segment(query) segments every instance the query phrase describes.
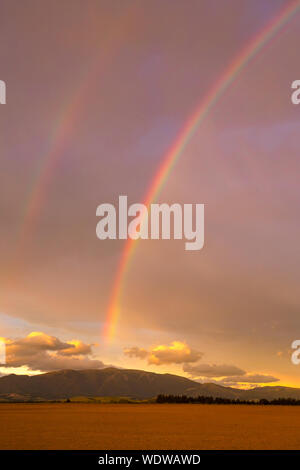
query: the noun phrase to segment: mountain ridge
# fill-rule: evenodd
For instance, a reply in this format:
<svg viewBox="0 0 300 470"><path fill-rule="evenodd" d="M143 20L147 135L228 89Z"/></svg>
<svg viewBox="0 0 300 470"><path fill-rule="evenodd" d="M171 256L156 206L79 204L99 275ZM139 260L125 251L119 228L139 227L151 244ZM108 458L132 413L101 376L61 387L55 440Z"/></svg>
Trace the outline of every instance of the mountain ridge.
<svg viewBox="0 0 300 470"><path fill-rule="evenodd" d="M135 369L120 369L112 367L101 369L95 369L77 370L67 369L49 372L32 376L11 374L0 377L0 401L28 401L37 399L44 400L57 400L81 396L86 397L99 396L108 396L130 397L136 399L146 399L155 397L160 394L166 394L194 396L200 395L225 398L251 400L285 398L291 398L300 399L300 389L280 386L266 386L245 390L224 386L212 383L200 383L184 377L172 374L162 374Z"/></svg>

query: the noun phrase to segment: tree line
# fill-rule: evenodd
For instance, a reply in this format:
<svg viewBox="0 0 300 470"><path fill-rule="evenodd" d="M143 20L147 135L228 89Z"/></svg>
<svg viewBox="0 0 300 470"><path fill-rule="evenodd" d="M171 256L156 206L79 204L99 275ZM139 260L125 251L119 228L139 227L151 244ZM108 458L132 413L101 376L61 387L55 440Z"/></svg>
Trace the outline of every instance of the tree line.
<svg viewBox="0 0 300 470"><path fill-rule="evenodd" d="M279 398L270 400L266 399L252 400L246 400L225 398L219 397L205 396L201 396L193 397L185 395L171 395L159 394L156 399L157 403L183 403L198 404L232 404L239 405L237 404L254 405L281 405L300 406L300 400L295 399L291 398Z"/></svg>

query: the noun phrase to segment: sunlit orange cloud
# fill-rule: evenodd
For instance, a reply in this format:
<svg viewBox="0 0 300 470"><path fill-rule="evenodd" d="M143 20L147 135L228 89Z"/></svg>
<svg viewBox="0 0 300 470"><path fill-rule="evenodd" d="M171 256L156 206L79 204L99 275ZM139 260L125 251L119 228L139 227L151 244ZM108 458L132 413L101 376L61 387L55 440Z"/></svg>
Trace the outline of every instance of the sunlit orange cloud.
<svg viewBox="0 0 300 470"><path fill-rule="evenodd" d="M80 340L63 341L58 338L39 331L30 333L24 337L14 339L6 338L0 338L6 347L5 356L5 362L0 366L3 371L11 369L33 371L47 371L70 368L76 369L91 368L104 368L103 362L93 357L92 344L86 344Z"/></svg>

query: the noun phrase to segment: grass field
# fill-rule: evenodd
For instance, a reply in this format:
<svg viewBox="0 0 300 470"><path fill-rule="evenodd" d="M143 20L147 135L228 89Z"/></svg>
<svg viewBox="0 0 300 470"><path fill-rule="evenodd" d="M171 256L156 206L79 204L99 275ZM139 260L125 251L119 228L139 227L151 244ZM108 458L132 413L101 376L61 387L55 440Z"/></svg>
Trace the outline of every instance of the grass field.
<svg viewBox="0 0 300 470"><path fill-rule="evenodd" d="M0 449L105 449L109 450L120 449L275 449L300 449L300 407L284 406L215 405L145 404L104 404L106 405L70 403L66 404L0 404Z"/></svg>

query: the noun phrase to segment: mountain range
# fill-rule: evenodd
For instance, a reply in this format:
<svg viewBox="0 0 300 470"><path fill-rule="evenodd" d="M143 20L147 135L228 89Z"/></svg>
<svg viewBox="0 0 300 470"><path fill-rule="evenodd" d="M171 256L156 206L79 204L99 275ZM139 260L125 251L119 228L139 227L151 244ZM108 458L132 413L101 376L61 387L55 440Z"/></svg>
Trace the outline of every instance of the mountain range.
<svg viewBox="0 0 300 470"><path fill-rule="evenodd" d="M159 374L141 370L119 369L110 367L103 369L79 370L63 370L45 373L33 376L12 374L0 377L0 401L58 400L75 397L129 397L135 399L146 399L155 397L159 394L166 394L196 396L200 395L225 398L251 400L285 398L291 398L300 399L300 389L278 386L266 386L245 390L222 386L212 383L199 383L184 377L168 374Z"/></svg>

